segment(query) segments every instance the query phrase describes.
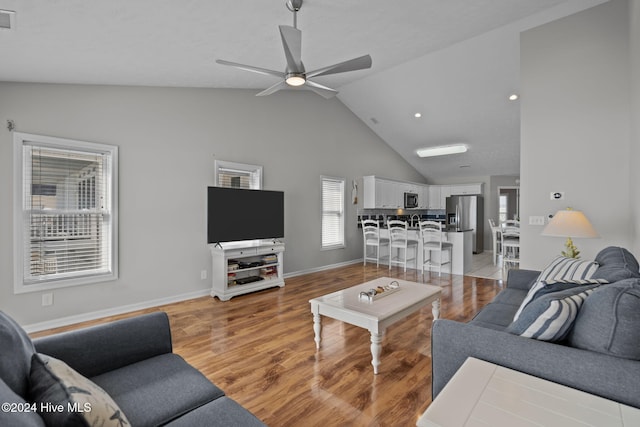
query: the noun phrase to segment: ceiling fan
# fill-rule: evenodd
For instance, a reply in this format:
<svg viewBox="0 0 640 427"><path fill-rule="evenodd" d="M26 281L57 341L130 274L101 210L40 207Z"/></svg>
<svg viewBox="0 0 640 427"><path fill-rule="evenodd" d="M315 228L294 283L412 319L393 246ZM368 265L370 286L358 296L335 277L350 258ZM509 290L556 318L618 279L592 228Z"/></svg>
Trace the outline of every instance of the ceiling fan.
<svg viewBox="0 0 640 427"><path fill-rule="evenodd" d="M321 76L370 68L373 62L369 54L308 72L306 71L301 59L301 32L297 27L297 13L301 7L304 0L289 0L286 4L287 8L293 13L293 26L281 25L279 27L287 64L284 72L277 71L218 59L217 63L257 73L279 77L281 81L259 93L255 96L264 96L289 87L300 87L308 89L328 99L336 95L338 91L314 82L310 78Z"/></svg>

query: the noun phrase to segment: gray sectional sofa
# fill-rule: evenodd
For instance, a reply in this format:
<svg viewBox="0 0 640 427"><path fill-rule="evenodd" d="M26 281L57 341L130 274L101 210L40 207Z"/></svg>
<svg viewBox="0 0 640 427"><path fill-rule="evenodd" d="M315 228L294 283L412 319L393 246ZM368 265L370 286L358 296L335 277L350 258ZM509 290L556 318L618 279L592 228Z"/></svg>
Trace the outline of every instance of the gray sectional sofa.
<svg viewBox="0 0 640 427"><path fill-rule="evenodd" d="M609 282L595 287L586 298L565 338L555 343L521 336L513 333L512 321L522 302L541 272L528 270L510 270L505 288L467 324L444 319L434 321L432 332L432 393L434 400L467 357L473 357L565 385L618 402L640 408L640 275L638 262L633 255L623 248L609 246L597 255L598 268L591 278Z"/></svg>
<svg viewBox="0 0 640 427"><path fill-rule="evenodd" d="M231 399L220 389L178 355L172 352L171 334L167 314L159 312L32 340L13 319L0 311L0 401L4 404L0 413L0 426L99 425L112 426L265 426L255 416Z"/></svg>

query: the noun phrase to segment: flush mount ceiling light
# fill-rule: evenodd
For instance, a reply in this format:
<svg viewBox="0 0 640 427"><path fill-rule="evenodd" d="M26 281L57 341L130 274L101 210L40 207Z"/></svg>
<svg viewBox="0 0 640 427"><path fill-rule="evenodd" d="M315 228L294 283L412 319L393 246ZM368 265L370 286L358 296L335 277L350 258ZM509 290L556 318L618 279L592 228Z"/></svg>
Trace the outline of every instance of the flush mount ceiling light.
<svg viewBox="0 0 640 427"><path fill-rule="evenodd" d="M415 118L421 118L422 116L423 115L419 112L416 112L414 115Z"/></svg>
<svg viewBox="0 0 640 427"><path fill-rule="evenodd" d="M467 151L467 146L463 144L455 144L457 145L442 146L423 148L416 151L419 157L429 157L445 155L463 153Z"/></svg>
<svg viewBox="0 0 640 427"><path fill-rule="evenodd" d="M510 101L515 101L515 100L519 99L519 95L514 93L515 94L511 94L508 98Z"/></svg>
<svg viewBox="0 0 640 427"><path fill-rule="evenodd" d="M285 81L287 84L294 87L303 85L306 81L304 74L296 73L291 73L286 75Z"/></svg>

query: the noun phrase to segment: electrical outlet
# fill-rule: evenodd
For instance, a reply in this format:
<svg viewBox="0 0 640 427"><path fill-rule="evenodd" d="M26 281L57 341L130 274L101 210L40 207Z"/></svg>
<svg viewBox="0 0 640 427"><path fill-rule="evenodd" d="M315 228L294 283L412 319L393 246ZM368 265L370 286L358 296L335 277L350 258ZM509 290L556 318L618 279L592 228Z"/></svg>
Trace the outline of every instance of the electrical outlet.
<svg viewBox="0 0 640 427"><path fill-rule="evenodd" d="M206 280L207 278L207 270L202 270L201 273L201 280Z"/></svg>
<svg viewBox="0 0 640 427"><path fill-rule="evenodd" d="M541 225L545 225L545 220L544 216L530 216L529 219L529 225L535 225L539 226Z"/></svg>
<svg viewBox="0 0 640 427"><path fill-rule="evenodd" d="M53 293L46 293L42 294L42 306L51 306L53 303Z"/></svg>

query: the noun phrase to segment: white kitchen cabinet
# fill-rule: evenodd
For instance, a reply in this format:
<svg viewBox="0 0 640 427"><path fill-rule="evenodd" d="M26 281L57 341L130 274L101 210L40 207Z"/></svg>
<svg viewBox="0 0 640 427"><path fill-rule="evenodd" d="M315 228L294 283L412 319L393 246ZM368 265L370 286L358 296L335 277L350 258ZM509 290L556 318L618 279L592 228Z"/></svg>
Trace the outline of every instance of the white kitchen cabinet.
<svg viewBox="0 0 640 427"><path fill-rule="evenodd" d="M404 206L404 188L400 182L378 178L374 176L365 176L363 179L363 209L390 208L396 209Z"/></svg>
<svg viewBox="0 0 640 427"><path fill-rule="evenodd" d="M452 185L451 188L451 195L482 195L482 183L472 183L474 184Z"/></svg>
<svg viewBox="0 0 640 427"><path fill-rule="evenodd" d="M409 182L398 181L371 176L363 176L363 209L400 209L404 208L404 193L413 193L418 195L418 208L423 209L429 209L429 200L438 200L439 198L433 199L429 191L431 186L424 184Z"/></svg>
<svg viewBox="0 0 640 427"><path fill-rule="evenodd" d="M418 206L420 209L429 209L430 194L429 192L430 186L426 185L423 185L419 187L419 191Z"/></svg>
<svg viewBox="0 0 640 427"><path fill-rule="evenodd" d="M381 205L376 207L385 208L389 208L396 209L404 206L404 189L402 184L397 182L384 180L376 180L376 184L380 191L376 190L376 194L380 196Z"/></svg>
<svg viewBox="0 0 640 427"><path fill-rule="evenodd" d="M441 185L440 200L440 205L441 205L440 209L446 209L446 199L450 196L452 195L452 186L448 185Z"/></svg>
<svg viewBox="0 0 640 427"><path fill-rule="evenodd" d="M446 208L442 205L441 196L441 185L428 185L428 209L442 209Z"/></svg>

